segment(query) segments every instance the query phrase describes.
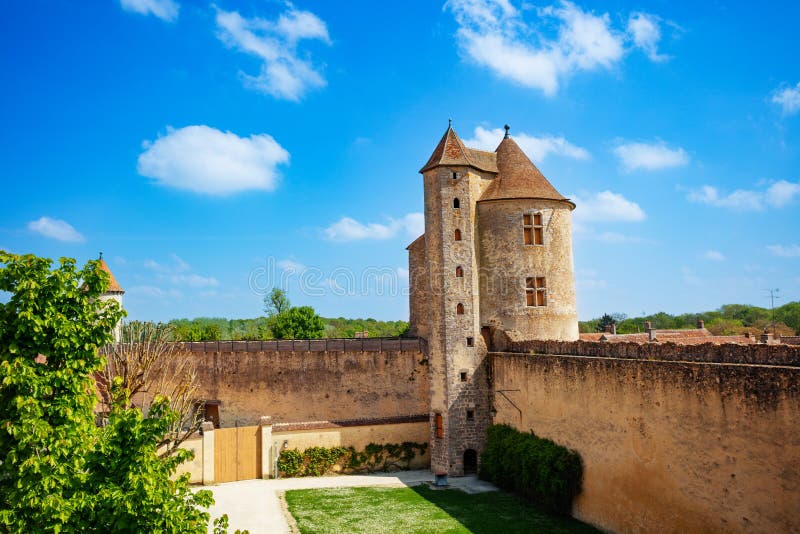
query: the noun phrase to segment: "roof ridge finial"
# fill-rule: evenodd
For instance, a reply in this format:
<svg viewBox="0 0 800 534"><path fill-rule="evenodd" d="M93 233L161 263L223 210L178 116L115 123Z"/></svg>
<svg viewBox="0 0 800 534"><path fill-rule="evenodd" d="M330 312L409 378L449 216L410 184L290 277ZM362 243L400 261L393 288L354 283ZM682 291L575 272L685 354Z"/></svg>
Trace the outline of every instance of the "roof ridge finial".
<svg viewBox="0 0 800 534"><path fill-rule="evenodd" d="M448 129L452 129L452 118L449 118L448 121Z"/></svg>
<svg viewBox="0 0 800 534"><path fill-rule="evenodd" d="M103 252L101 250L99 253L99 258L97 259L102 260L103 256Z"/></svg>
<svg viewBox="0 0 800 534"><path fill-rule="evenodd" d="M510 137L509 133L510 127L507 123L506 125L504 125L505 132L504 139L506 139Z"/></svg>

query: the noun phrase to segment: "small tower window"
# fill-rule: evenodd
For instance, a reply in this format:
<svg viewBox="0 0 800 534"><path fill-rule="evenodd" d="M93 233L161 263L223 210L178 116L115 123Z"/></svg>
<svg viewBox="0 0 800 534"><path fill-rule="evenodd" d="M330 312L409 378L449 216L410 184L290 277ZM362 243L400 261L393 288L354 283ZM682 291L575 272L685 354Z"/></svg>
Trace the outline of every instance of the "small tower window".
<svg viewBox="0 0 800 534"><path fill-rule="evenodd" d="M546 284L545 277L528 277L526 280L526 285L525 289L526 293L526 304L530 307L538 307L547 305Z"/></svg>
<svg viewBox="0 0 800 534"><path fill-rule="evenodd" d="M473 421L474 421L474 410L466 410L466 421L470 422Z"/></svg>
<svg viewBox="0 0 800 534"><path fill-rule="evenodd" d="M435 434L436 438L443 438L443 421L442 414L436 412L435 417Z"/></svg>
<svg viewBox="0 0 800 534"><path fill-rule="evenodd" d="M457 172L453 171L452 174L452 179L455 180L458 178Z"/></svg>
<svg viewBox="0 0 800 534"><path fill-rule="evenodd" d="M456 309L457 316L458 315L463 315L464 313L464 307L463 303L458 303Z"/></svg>
<svg viewBox="0 0 800 534"><path fill-rule="evenodd" d="M467 382L468 378L468 373L466 370L462 370L461 372L460 370L460 381L463 382Z"/></svg>
<svg viewBox="0 0 800 534"><path fill-rule="evenodd" d="M456 209L460 209L460 202L459 198L454 198L453 201L453 208Z"/></svg>
<svg viewBox="0 0 800 534"><path fill-rule="evenodd" d="M457 266L455 272L455 276L458 277L462 277L464 276L463 272L463 268L461 266Z"/></svg>
<svg viewBox="0 0 800 534"><path fill-rule="evenodd" d="M473 347L474 345L474 338L472 337L467 337L466 340L466 345L469 347Z"/></svg>
<svg viewBox="0 0 800 534"><path fill-rule="evenodd" d="M454 240L457 241L461 241L462 239L461 233L460 229L455 229L454 234Z"/></svg>
<svg viewBox="0 0 800 534"><path fill-rule="evenodd" d="M523 229L524 245L543 245L543 234L542 213L534 213L532 214L523 214Z"/></svg>

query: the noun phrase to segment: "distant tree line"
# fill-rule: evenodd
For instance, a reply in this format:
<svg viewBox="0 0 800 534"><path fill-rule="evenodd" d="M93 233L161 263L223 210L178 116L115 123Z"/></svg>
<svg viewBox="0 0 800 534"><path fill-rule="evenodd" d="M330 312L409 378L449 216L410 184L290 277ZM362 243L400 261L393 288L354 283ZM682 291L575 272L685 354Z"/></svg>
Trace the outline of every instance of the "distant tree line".
<svg viewBox="0 0 800 534"><path fill-rule="evenodd" d="M714 311L673 315L663 312L637 317L630 317L619 313L609 314L587 321L579 321L580 333L601 332L606 325L616 322L617 333L622 334L644 332L644 322L649 321L654 329L694 329L698 320L703 320L706 328L715 335L740 335L746 333L757 334L763 332L765 328L780 335L793 335L800 330L800 301L794 301L775 308L773 325L773 314L770 309L744 304L727 304Z"/></svg>
<svg viewBox="0 0 800 534"><path fill-rule="evenodd" d="M311 306L293 307L283 289L274 288L264 299L264 311L268 315L249 319L232 319L203 317L191 319L176 319L169 321L175 341L259 340L284 339L354 338L357 332L367 332L369 337L398 337L407 333L409 326L407 321L379 321L372 318L363 319L329 318L319 317Z"/></svg>

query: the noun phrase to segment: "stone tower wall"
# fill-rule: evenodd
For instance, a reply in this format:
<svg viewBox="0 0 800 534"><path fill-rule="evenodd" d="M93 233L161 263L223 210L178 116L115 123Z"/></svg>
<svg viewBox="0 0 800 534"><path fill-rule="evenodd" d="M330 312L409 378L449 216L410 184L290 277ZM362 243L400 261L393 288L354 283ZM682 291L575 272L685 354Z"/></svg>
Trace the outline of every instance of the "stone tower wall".
<svg viewBox="0 0 800 534"><path fill-rule="evenodd" d="M430 286L429 310L430 324L429 346L431 401L431 457L433 470L456 475L463 474L463 454L466 449L482 450L486 427L490 422L488 381L485 370L487 349L480 334L480 312L477 288L479 277L476 244L477 215L476 202L492 177L464 167L439 167L425 173L426 254L428 259ZM443 437L436 438L436 414L442 415ZM460 208L454 208L453 198L459 198ZM464 314L457 314L458 304L463 304ZM463 270L463 277L455 276L458 266ZM456 228L461 232L461 240L455 240Z"/></svg>
<svg viewBox="0 0 800 534"><path fill-rule="evenodd" d="M480 290L481 324L488 324L506 331L515 331L524 339L578 340L578 330L571 232L571 211L569 205L563 202L532 199L516 199L480 203L477 208L480 222L479 251L481 269ZM523 238L523 214L541 212L544 229L544 245L525 245ZM525 278L535 276L545 276L547 305L542 307L531 307L526 305Z"/></svg>

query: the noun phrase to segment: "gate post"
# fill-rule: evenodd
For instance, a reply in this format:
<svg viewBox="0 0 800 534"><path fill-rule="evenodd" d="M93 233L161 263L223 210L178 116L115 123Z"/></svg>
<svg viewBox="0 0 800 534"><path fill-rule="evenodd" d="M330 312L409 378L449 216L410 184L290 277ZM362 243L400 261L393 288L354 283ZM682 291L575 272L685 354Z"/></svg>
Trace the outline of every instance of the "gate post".
<svg viewBox="0 0 800 534"><path fill-rule="evenodd" d="M272 444L272 425L271 416L261 416L259 423L260 428L261 450L261 479L269 479L272 464L271 460Z"/></svg>
<svg viewBox="0 0 800 534"><path fill-rule="evenodd" d="M203 436L202 439L202 483L206 485L214 482L215 475L214 456L214 424L209 421L205 421L201 426Z"/></svg>

